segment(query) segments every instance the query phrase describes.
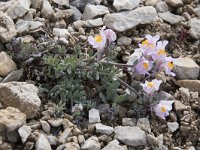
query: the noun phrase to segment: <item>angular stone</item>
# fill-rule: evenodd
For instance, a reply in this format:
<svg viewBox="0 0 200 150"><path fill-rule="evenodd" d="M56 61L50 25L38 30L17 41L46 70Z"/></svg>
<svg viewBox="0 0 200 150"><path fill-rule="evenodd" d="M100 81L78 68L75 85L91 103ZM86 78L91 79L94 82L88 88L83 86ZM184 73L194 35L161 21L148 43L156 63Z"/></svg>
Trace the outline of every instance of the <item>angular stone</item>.
<svg viewBox="0 0 200 150"><path fill-rule="evenodd" d="M168 4L174 7L179 7L183 5L183 4L182 0L165 0Z"/></svg>
<svg viewBox="0 0 200 150"><path fill-rule="evenodd" d="M20 111L16 108L10 107L5 108L7 109L1 109L0 112L0 132L10 132L15 130L22 126L24 123L25 125L26 119L26 115Z"/></svg>
<svg viewBox="0 0 200 150"><path fill-rule="evenodd" d="M31 0L31 7L35 9L40 9L42 7L43 1L44 0Z"/></svg>
<svg viewBox="0 0 200 150"><path fill-rule="evenodd" d="M63 121L63 119L61 118L54 118L56 119L52 119L48 120L48 122L51 126L56 128L62 125Z"/></svg>
<svg viewBox="0 0 200 150"><path fill-rule="evenodd" d="M47 135L48 142L49 140L50 145L57 145L58 141L57 137L50 135L48 137Z"/></svg>
<svg viewBox="0 0 200 150"><path fill-rule="evenodd" d="M23 71L25 70L21 69L19 70L13 71L6 76L1 83L4 83L14 81L19 81L23 75Z"/></svg>
<svg viewBox="0 0 200 150"><path fill-rule="evenodd" d="M148 6L155 6L158 2L158 0L146 0L145 5Z"/></svg>
<svg viewBox="0 0 200 150"><path fill-rule="evenodd" d="M189 89L182 87L180 88L179 89L179 90L182 96L190 97L190 94Z"/></svg>
<svg viewBox="0 0 200 150"><path fill-rule="evenodd" d="M36 142L35 146L35 150L52 150L50 144L44 134L41 134Z"/></svg>
<svg viewBox="0 0 200 150"><path fill-rule="evenodd" d="M187 88L188 89L191 91L196 92L197 90L200 94L200 80L178 80L177 83L178 86Z"/></svg>
<svg viewBox="0 0 200 150"><path fill-rule="evenodd" d="M9 41L18 34L16 33L18 32L16 32L14 23L12 19L4 13L0 11L0 21L1 19L0 24L0 41L3 43L5 43Z"/></svg>
<svg viewBox="0 0 200 150"><path fill-rule="evenodd" d="M199 39L200 37L200 27L199 29L200 23L200 19L194 19L196 18L192 19L191 19L189 23L190 28L189 32L191 37L196 38L194 39Z"/></svg>
<svg viewBox="0 0 200 150"><path fill-rule="evenodd" d="M24 125L18 129L18 132L21 138L22 143L25 143L26 142L28 138L31 133L31 127L29 126Z"/></svg>
<svg viewBox="0 0 200 150"><path fill-rule="evenodd" d="M85 142L81 147L82 150L100 150L101 148L101 146L99 142L97 137L93 136L91 137L85 141Z"/></svg>
<svg viewBox="0 0 200 150"><path fill-rule="evenodd" d="M56 13L54 13L54 18L59 21L62 19L67 20L72 16L73 16L73 10L71 9L62 10L57 8L56 11Z"/></svg>
<svg viewBox="0 0 200 150"><path fill-rule="evenodd" d="M140 0L114 0L113 5L116 9L117 11L124 10L131 10L139 6Z"/></svg>
<svg viewBox="0 0 200 150"><path fill-rule="evenodd" d="M95 0L71 0L70 2L70 6L71 5L77 8L81 11L83 12L85 8L86 5L89 4L95 4Z"/></svg>
<svg viewBox="0 0 200 150"><path fill-rule="evenodd" d="M168 10L168 4L167 6L166 2L160 1L162 2L158 2L156 6L156 9L158 13L161 13L169 11Z"/></svg>
<svg viewBox="0 0 200 150"><path fill-rule="evenodd" d="M114 131L113 127L107 126L100 123L98 123L94 126L96 127L96 132L99 133L105 134L109 135L113 133Z"/></svg>
<svg viewBox="0 0 200 150"><path fill-rule="evenodd" d="M118 141L116 140L112 140L114 141L109 142L107 146L106 146L101 150L126 150L121 146L120 146Z"/></svg>
<svg viewBox="0 0 200 150"><path fill-rule="evenodd" d="M50 126L46 121L40 120L40 122L42 126L43 131L44 131L48 134L50 134L50 128L51 130Z"/></svg>
<svg viewBox="0 0 200 150"><path fill-rule="evenodd" d="M60 137L58 139L59 143L63 143L62 144L66 143L67 138L70 136L72 129L70 128L66 128L63 133L61 133Z"/></svg>
<svg viewBox="0 0 200 150"><path fill-rule="evenodd" d="M150 123L148 118L139 118L137 122L137 126L141 128L140 129L144 130L145 131L150 131L151 130Z"/></svg>
<svg viewBox="0 0 200 150"><path fill-rule="evenodd" d="M179 127L179 124L176 122L167 122L167 125L170 131L172 132L176 131Z"/></svg>
<svg viewBox="0 0 200 150"><path fill-rule="evenodd" d="M76 21L81 20L82 16L82 14L76 7L70 6L70 10L71 8L73 12L73 17L72 15L73 21Z"/></svg>
<svg viewBox="0 0 200 150"><path fill-rule="evenodd" d="M143 131L138 127L134 127L124 126L126 127L120 126L118 126L114 128L115 132L115 135L116 139L117 139L125 144L129 146L135 146L146 145L146 135L144 131Z"/></svg>
<svg viewBox="0 0 200 150"><path fill-rule="evenodd" d="M63 37L67 39L69 38L70 34L67 29L53 28L53 35L59 37Z"/></svg>
<svg viewBox="0 0 200 150"><path fill-rule="evenodd" d="M125 126L132 126L130 127L136 126L137 122L138 121L134 118L123 118L122 121L122 125Z"/></svg>
<svg viewBox="0 0 200 150"><path fill-rule="evenodd" d="M175 100L174 103L175 110L178 112L185 110L187 110L187 108L184 104L177 100Z"/></svg>
<svg viewBox="0 0 200 150"><path fill-rule="evenodd" d="M10 106L18 108L21 111L26 114L28 119L33 118L34 118L40 107L41 103L40 99L37 94L38 90L37 87L32 84L30 84L23 82L10 82L6 83L1 83L0 86L0 96L1 94L0 101L4 107L8 107Z"/></svg>
<svg viewBox="0 0 200 150"><path fill-rule="evenodd" d="M154 135L148 134L147 136L147 140L150 145L158 145L158 140Z"/></svg>
<svg viewBox="0 0 200 150"><path fill-rule="evenodd" d="M184 18L184 17L177 15L175 15L171 13L169 11L162 13L158 13L159 17L163 19L165 21L173 25L176 24L177 24L185 19Z"/></svg>
<svg viewBox="0 0 200 150"><path fill-rule="evenodd" d="M53 0L53 2L62 6L64 5L65 6L69 6L69 0Z"/></svg>
<svg viewBox="0 0 200 150"><path fill-rule="evenodd" d="M43 18L49 19L53 19L51 18L53 17L55 12L54 11L51 6L51 5L48 0L43 0L42 8L41 13Z"/></svg>
<svg viewBox="0 0 200 150"><path fill-rule="evenodd" d="M71 142L58 146L56 150L81 150L79 145L77 143L73 142Z"/></svg>
<svg viewBox="0 0 200 150"><path fill-rule="evenodd" d="M13 19L20 18L18 17L23 17L28 11L30 7L31 3L31 1L29 0L16 0L13 2L15 2L12 6L8 8L8 10L6 12L8 15L9 16Z"/></svg>
<svg viewBox="0 0 200 150"><path fill-rule="evenodd" d="M16 65L15 63L6 52L2 51L0 54L0 76L6 77L5 76L7 75L11 72L15 70L16 70Z"/></svg>
<svg viewBox="0 0 200 150"><path fill-rule="evenodd" d="M92 108L94 109L89 110L89 122L92 123L100 122L100 119L99 110Z"/></svg>
<svg viewBox="0 0 200 150"><path fill-rule="evenodd" d="M153 22L157 16L156 9L151 6L147 6L145 7L141 7L134 10L128 11L119 12L119 13L106 14L103 20L104 23L107 27L119 32L122 32L132 28L140 24L148 24Z"/></svg>
<svg viewBox="0 0 200 150"><path fill-rule="evenodd" d="M95 5L97 6L93 5L86 5L86 6L83 13L82 18L82 19L87 20L102 16L109 13L109 12L108 8L102 5Z"/></svg>
<svg viewBox="0 0 200 150"><path fill-rule="evenodd" d="M176 59L173 61L174 65L174 67L173 71L176 75L176 78L179 79L197 79L199 75L200 69L200 68L193 60L193 59L186 57L184 58L180 58Z"/></svg>
<svg viewBox="0 0 200 150"><path fill-rule="evenodd" d="M91 28L96 27L103 26L103 22L102 18L96 18L98 19L94 19L85 21L80 20L73 23L74 27L78 30L80 30L78 29L82 27Z"/></svg>

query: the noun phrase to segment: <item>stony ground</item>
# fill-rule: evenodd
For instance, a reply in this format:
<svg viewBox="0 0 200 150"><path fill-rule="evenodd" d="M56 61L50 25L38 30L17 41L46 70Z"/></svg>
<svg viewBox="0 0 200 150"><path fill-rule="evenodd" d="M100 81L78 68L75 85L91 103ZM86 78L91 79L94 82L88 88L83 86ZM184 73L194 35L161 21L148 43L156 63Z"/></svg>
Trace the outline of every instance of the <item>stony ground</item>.
<svg viewBox="0 0 200 150"><path fill-rule="evenodd" d="M199 71L200 59L200 0L49 0L6 0L0 2L0 82L0 150L30 150L34 149L39 150L101 150L138 150L142 149L151 150L200 150L200 75ZM132 99L126 104L120 105L120 110L118 118L111 122L104 118L103 110L110 106L103 104L87 112L89 117L82 118L82 123L77 123L70 114L65 114L59 117L55 117L56 105L38 93L37 80L33 81L31 74L32 70L36 70L40 67L32 65L28 69L24 70L22 60L27 63L53 49L58 48L55 46L63 46L67 49L73 49L78 43L83 49L88 50L87 36L98 32L103 25L117 32L117 40L115 49L118 51L118 61L122 63L126 63L136 47L137 44L143 40L146 34L156 35L160 35L162 39L168 40L169 44L167 48L169 55L179 59L174 62L175 68L176 78L157 76L166 83L161 87L160 97L175 100L172 110L167 120L162 120L152 115L139 117L133 117L132 109L126 105L128 105L136 100L137 96L132 95ZM17 53L21 50L16 41L26 43L30 43L41 50L39 54L29 56L23 55L18 59L11 57L13 52ZM30 47L29 47L23 51L26 54ZM131 84L134 86L134 80Z"/></svg>

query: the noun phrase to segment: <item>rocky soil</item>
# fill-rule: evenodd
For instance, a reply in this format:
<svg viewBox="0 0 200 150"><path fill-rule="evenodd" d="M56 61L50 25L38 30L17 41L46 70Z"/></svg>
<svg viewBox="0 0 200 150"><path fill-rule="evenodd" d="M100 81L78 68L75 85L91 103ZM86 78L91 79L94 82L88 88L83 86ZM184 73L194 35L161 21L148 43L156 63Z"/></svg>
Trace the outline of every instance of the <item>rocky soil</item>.
<svg viewBox="0 0 200 150"><path fill-rule="evenodd" d="M81 150L152 150L200 150L200 41L200 0L48 0L1 0L0 3L0 108L0 150ZM38 94L39 81L36 77L32 77L33 71L37 72L38 66L32 64L28 68L24 68L24 64L29 64L34 60L48 52L62 46L70 51L78 44L86 51L89 47L87 40L87 36L97 34L100 28L104 25L117 32L117 38L116 47L118 62L126 63L139 42L141 42L146 34L156 35L160 35L162 39L168 40L169 44L167 48L169 55L178 58L174 63L175 78L157 76L166 83L161 88L160 97L175 100L172 111L167 119L163 120L151 115L143 115L134 117L132 109L127 106L138 98L133 94L127 105L125 104L120 105L119 115L113 122L105 119L105 115L102 110L110 106L106 104L102 104L86 113L86 117L82 119L81 123L77 122L70 113L66 113L61 116L55 116L56 108L56 104L43 95ZM32 44L33 47L28 47L21 53L17 53L21 50L18 44L19 41L28 44ZM27 54L32 48L37 48L40 52L31 55ZM20 54L17 59L13 57L12 53Z"/></svg>

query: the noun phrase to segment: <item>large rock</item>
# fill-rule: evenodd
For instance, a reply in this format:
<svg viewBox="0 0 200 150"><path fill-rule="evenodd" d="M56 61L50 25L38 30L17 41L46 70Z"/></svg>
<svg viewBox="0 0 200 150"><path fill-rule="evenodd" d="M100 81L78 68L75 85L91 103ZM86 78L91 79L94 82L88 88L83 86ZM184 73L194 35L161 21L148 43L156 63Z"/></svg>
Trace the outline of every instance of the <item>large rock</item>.
<svg viewBox="0 0 200 150"><path fill-rule="evenodd" d="M171 13L169 11L162 13L158 13L159 17L163 19L165 21L173 25L176 24L177 24L185 19L184 18L184 17L177 15L175 15Z"/></svg>
<svg viewBox="0 0 200 150"><path fill-rule="evenodd" d="M112 140L114 141L109 142L107 146L106 146L101 150L125 150L124 147L120 146L118 141L116 140Z"/></svg>
<svg viewBox="0 0 200 150"><path fill-rule="evenodd" d="M44 134L41 134L36 142L35 146L35 150L52 150L49 142L48 141L48 140L45 136Z"/></svg>
<svg viewBox="0 0 200 150"><path fill-rule="evenodd" d="M81 147L82 150L100 150L101 148L101 146L99 142L97 137L93 136L91 137L87 140L85 142Z"/></svg>
<svg viewBox="0 0 200 150"><path fill-rule="evenodd" d="M177 78L181 80L186 79L197 79L199 75L200 68L193 60L193 59L186 57L185 58L181 58L175 59L173 63L174 63L174 68L173 70L176 75Z"/></svg>
<svg viewBox="0 0 200 150"><path fill-rule="evenodd" d="M145 24L152 23L155 19L157 16L157 14L155 8L151 6L146 6L148 7L141 7L134 10L128 11L119 12L119 13L106 14L103 20L104 24L109 28L110 28L119 32L122 32L132 28L140 24Z"/></svg>
<svg viewBox="0 0 200 150"><path fill-rule="evenodd" d="M189 32L191 37L196 38L194 39L199 39L200 37L200 27L199 29L200 25L200 19L191 19L189 23L190 28Z"/></svg>
<svg viewBox="0 0 200 150"><path fill-rule="evenodd" d="M188 89L191 91L196 92L197 90L200 94L200 80L178 80L177 83L178 86L187 88Z"/></svg>
<svg viewBox="0 0 200 150"><path fill-rule="evenodd" d="M23 17L28 11L30 9L31 1L29 0L17 0L13 1L15 2L11 7L10 6L6 12L8 15L9 16L13 19L20 18L18 17Z"/></svg>
<svg viewBox="0 0 200 150"><path fill-rule="evenodd" d="M11 72L15 70L16 70L16 65L15 63L6 52L1 52L0 55L0 76L6 77L5 76L7 75Z"/></svg>
<svg viewBox="0 0 200 150"><path fill-rule="evenodd" d="M16 108L10 107L5 108L7 109L1 109L0 112L0 132L10 132L15 130L22 126L24 123L25 125L26 119L26 115L20 111Z"/></svg>
<svg viewBox="0 0 200 150"><path fill-rule="evenodd" d="M123 127L124 126L119 126L114 128L115 132L115 135L117 139L127 145L132 146L146 145L146 135L144 131L143 131L138 127L131 127L127 126Z"/></svg>
<svg viewBox="0 0 200 150"><path fill-rule="evenodd" d="M73 23L74 26L77 30L81 27L91 28L96 27L103 26L103 22L102 18L96 18L98 19L93 19L85 21L79 20Z"/></svg>
<svg viewBox="0 0 200 150"><path fill-rule="evenodd" d="M9 41L14 37L15 37L17 33L16 32L14 23L12 19L4 13L0 11L0 21L1 19L0 24L0 41L4 43L8 42Z"/></svg>
<svg viewBox="0 0 200 150"><path fill-rule="evenodd" d="M28 119L33 118L34 118L40 107L41 103L40 99L37 94L38 90L37 87L32 84L30 84L23 82L10 82L8 83L1 83L0 86L0 102L4 105L2 106L6 107L10 106L18 108L21 111L26 114Z"/></svg>
<svg viewBox="0 0 200 150"><path fill-rule="evenodd" d="M116 9L117 11L124 10L131 10L139 6L140 0L114 0L113 5Z"/></svg>
<svg viewBox="0 0 200 150"><path fill-rule="evenodd" d="M157 12L161 13L169 11L168 10L168 4L167 6L166 2L160 1L162 2L158 2L156 6L156 8Z"/></svg>
<svg viewBox="0 0 200 150"><path fill-rule="evenodd" d="M109 13L108 7L106 7L102 5L93 5L89 4L91 5L86 5L86 6L83 13L82 18L82 19L87 20L92 19L96 17L102 16Z"/></svg>
<svg viewBox="0 0 200 150"><path fill-rule="evenodd" d="M43 18L49 19L53 19L51 18L53 17L55 12L54 11L51 6L51 5L48 0L43 0L42 8L41 13Z"/></svg>

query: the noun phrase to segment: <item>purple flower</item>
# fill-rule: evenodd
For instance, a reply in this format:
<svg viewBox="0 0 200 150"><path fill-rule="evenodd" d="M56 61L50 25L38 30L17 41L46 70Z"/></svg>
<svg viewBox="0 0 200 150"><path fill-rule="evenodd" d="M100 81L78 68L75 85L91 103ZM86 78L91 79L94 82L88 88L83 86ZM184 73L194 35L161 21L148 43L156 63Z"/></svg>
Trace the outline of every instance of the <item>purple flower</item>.
<svg viewBox="0 0 200 150"><path fill-rule="evenodd" d="M152 55L153 60L156 61L164 61L166 57L166 53L165 48L168 43L168 41L164 40L166 41L161 41L157 42L156 51L156 53Z"/></svg>
<svg viewBox="0 0 200 150"><path fill-rule="evenodd" d="M172 72L173 67L174 69L174 64L173 63L174 59L171 57L167 57L166 56L165 61L160 67L160 70L164 70L167 75L175 76L175 73Z"/></svg>
<svg viewBox="0 0 200 150"><path fill-rule="evenodd" d="M136 70L138 74L144 74L142 75L149 74L148 71L150 71L152 67L153 63L153 62L146 60L143 56L138 62L138 63L135 68L135 70Z"/></svg>
<svg viewBox="0 0 200 150"><path fill-rule="evenodd" d="M163 82L160 80L155 79L150 82L146 81L144 82L146 83L140 85L142 86L144 91L148 94L152 95L154 92L159 90L160 84Z"/></svg>
<svg viewBox="0 0 200 150"><path fill-rule="evenodd" d="M88 37L88 41L93 47L94 48L95 48L99 50L103 50L106 44L106 34L105 36L104 32L100 31L100 34L99 34L94 37L90 36Z"/></svg>
<svg viewBox="0 0 200 150"><path fill-rule="evenodd" d="M104 32L105 35L107 39L108 45L115 41L116 39L116 35L114 31L110 29L106 29Z"/></svg>
<svg viewBox="0 0 200 150"><path fill-rule="evenodd" d="M172 103L173 105L174 101L165 100L161 100L158 104L153 107L153 109L157 116L158 116L163 119L167 118L165 117L169 115L169 111L173 110L172 109Z"/></svg>

